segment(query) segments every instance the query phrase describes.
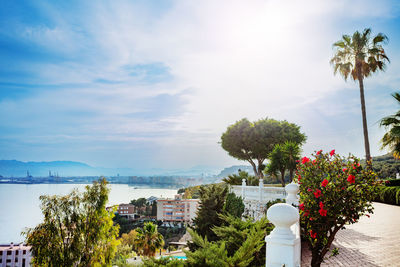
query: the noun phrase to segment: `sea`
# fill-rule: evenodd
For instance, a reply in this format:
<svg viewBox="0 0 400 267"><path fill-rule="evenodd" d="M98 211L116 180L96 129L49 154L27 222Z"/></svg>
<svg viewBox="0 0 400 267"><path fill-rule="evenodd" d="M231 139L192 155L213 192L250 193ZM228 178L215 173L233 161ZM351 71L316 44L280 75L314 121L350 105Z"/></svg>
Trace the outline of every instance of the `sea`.
<svg viewBox="0 0 400 267"><path fill-rule="evenodd" d="M0 184L0 244L9 244L10 242L19 243L24 241L24 237L20 234L26 227L30 228L34 227L43 220L43 218L40 207L40 202L39 197L42 195L64 195L69 193L75 188L81 191L85 190L85 184ZM143 185L123 184L109 184L110 190L108 206L124 203L128 203L133 199L137 199L142 197L147 198L151 196L166 198L172 198L177 193L177 189L165 188L161 186L153 187Z"/></svg>

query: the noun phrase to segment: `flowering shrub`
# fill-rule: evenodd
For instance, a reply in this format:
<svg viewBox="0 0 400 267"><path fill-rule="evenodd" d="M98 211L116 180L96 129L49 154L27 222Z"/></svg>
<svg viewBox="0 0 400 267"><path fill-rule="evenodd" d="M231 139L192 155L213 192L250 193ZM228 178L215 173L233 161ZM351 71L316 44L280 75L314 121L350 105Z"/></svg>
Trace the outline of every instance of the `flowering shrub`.
<svg viewBox="0 0 400 267"><path fill-rule="evenodd" d="M297 180L300 186L300 203L299 207L302 232L306 239L312 252L312 259L311 266L320 266L326 253L328 252L331 245L337 232L347 224L351 224L357 222L361 216L367 213L372 213L373 209L371 202L374 196L378 183L376 175L370 169L365 169L359 164L359 159L351 155L347 158L343 158L336 154L334 150L329 153L322 153L322 150L312 155L314 159L305 157L299 162L296 174Z"/></svg>

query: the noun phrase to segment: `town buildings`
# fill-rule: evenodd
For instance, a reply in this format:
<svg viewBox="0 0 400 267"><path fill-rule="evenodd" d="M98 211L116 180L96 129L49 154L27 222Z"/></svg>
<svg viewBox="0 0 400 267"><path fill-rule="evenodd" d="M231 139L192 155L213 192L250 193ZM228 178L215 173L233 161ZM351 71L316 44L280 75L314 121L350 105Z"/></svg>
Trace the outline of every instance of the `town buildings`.
<svg viewBox="0 0 400 267"><path fill-rule="evenodd" d="M16 246L15 247L13 243L6 245L0 245L0 266L11 266L26 267L30 266L31 258L30 246L26 246L21 243L20 245Z"/></svg>
<svg viewBox="0 0 400 267"><path fill-rule="evenodd" d="M196 213L199 205L199 199L182 199L182 195L175 195L175 199L157 199L157 220L175 222L190 222L196 217Z"/></svg>

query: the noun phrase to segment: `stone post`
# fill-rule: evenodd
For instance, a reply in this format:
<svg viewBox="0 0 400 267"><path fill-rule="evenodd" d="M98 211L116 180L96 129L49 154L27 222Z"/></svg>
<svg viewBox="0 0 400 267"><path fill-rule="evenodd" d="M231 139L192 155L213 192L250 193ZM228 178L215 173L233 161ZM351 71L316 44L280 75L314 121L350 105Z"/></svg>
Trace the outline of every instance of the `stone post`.
<svg viewBox="0 0 400 267"><path fill-rule="evenodd" d="M299 191L299 185L296 183L293 182L285 186L285 191L287 192L286 203L292 205L298 206L299 204L299 200L297 195Z"/></svg>
<svg viewBox="0 0 400 267"><path fill-rule="evenodd" d="M274 224L275 228L265 239L266 243L266 267L298 267L301 263L301 256L299 253L300 241L300 237L295 234L291 229L292 225L299 221L299 213L297 209L289 204L283 203L273 204L268 210L267 215L268 220Z"/></svg>
<svg viewBox="0 0 400 267"><path fill-rule="evenodd" d="M259 179L259 202L261 203L263 199L263 187L264 189L263 179Z"/></svg>

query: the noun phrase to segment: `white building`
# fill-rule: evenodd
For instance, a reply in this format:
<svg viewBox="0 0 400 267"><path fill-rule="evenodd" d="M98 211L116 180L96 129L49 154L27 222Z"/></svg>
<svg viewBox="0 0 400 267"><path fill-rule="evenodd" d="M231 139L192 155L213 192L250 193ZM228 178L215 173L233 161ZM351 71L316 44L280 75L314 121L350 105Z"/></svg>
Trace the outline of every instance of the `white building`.
<svg viewBox="0 0 400 267"><path fill-rule="evenodd" d="M16 246L15 247L13 243L6 245L0 245L0 266L4 267L9 266L22 267L26 267L30 266L31 258L32 258L30 250L31 246L26 246L21 243L20 245Z"/></svg>
<svg viewBox="0 0 400 267"><path fill-rule="evenodd" d="M199 205L199 199L182 199L182 195L175 195L175 199L157 199L157 220L176 222L189 222L196 217L196 213Z"/></svg>

